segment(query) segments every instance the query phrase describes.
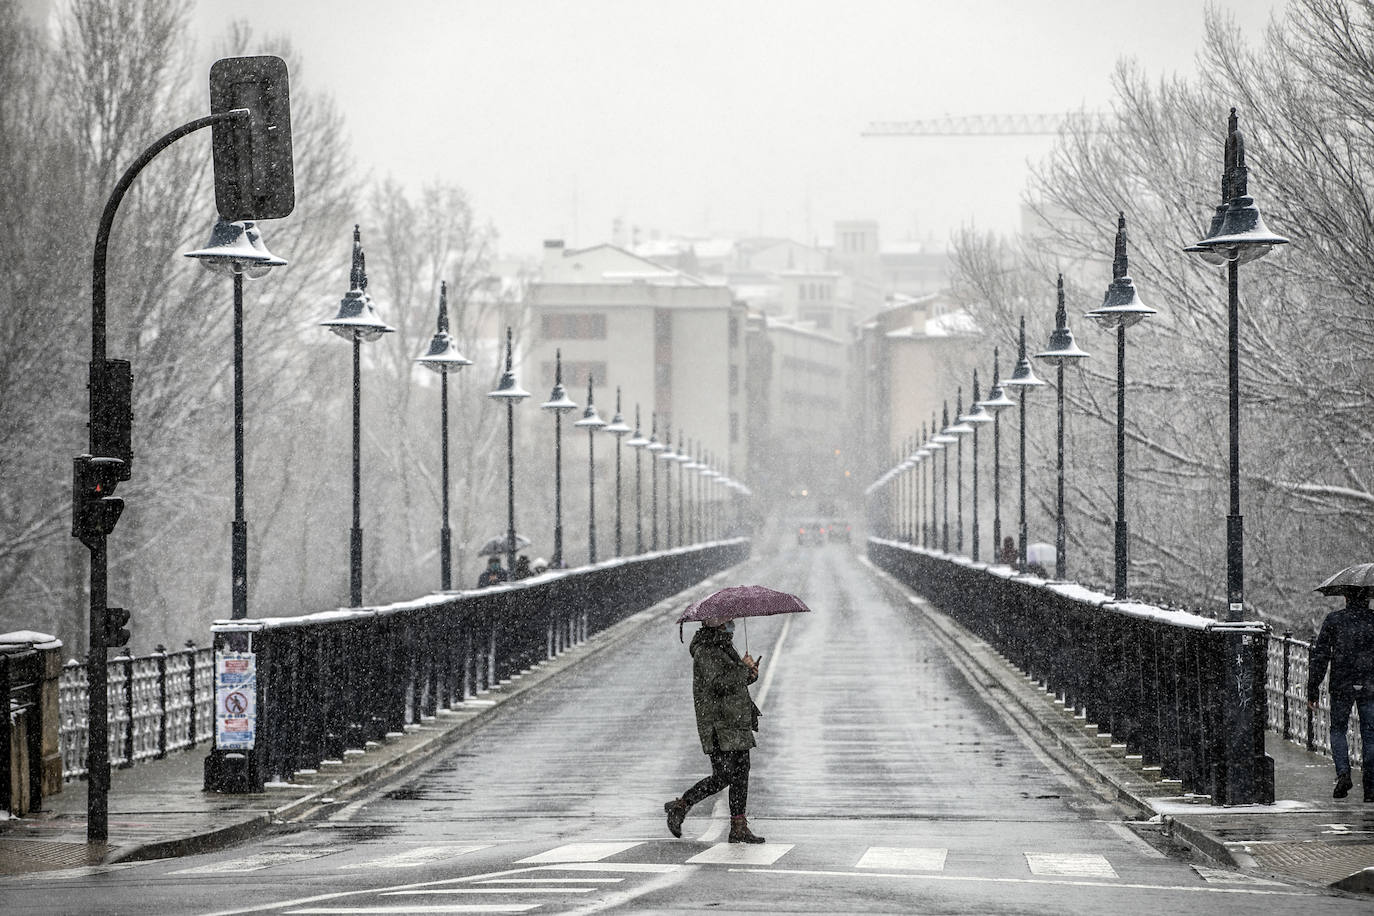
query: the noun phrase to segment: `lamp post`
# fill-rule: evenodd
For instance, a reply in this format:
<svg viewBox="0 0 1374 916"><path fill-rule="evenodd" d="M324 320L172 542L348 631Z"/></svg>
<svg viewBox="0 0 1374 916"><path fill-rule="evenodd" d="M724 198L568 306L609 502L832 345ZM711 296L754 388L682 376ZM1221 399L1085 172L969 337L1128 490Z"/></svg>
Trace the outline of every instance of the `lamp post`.
<svg viewBox="0 0 1374 916"><path fill-rule="evenodd" d="M673 548L673 535L674 530L672 509L673 501L673 483L672 468L676 466L677 454L673 449L670 429L665 436L666 440L658 457L664 464L664 481L663 485L664 497L664 531L663 542L665 548Z"/></svg>
<svg viewBox="0 0 1374 916"><path fill-rule="evenodd" d="M1056 325L1050 336L1048 349L1036 354L1036 358L1044 359L1056 367L1057 419L1057 469L1055 578L1062 581L1067 578L1066 546L1065 493L1065 457L1064 442L1065 420L1064 372L1066 365L1088 357L1076 344L1067 323L1062 272L1058 275L1057 288ZM1119 397L1122 390L1118 379ZM1124 335L1121 339L1124 348Z"/></svg>
<svg viewBox="0 0 1374 916"><path fill-rule="evenodd" d="M247 528L245 508L244 397L243 372L243 281L245 276L255 279L266 275L272 267L285 265L286 261L270 253L263 242L258 228L252 220L231 222L220 219L216 222L206 248L184 254L197 260L208 269L233 275L233 358L234 519L231 530L231 619L244 619L247 615L248 574L247 567Z"/></svg>
<svg viewBox="0 0 1374 916"><path fill-rule="evenodd" d="M937 486L937 464L935 460L936 455L943 452L944 446L937 433L936 415L932 413L929 436L924 447L928 449L932 455L930 474L929 513L929 549L940 550L940 543Z"/></svg>
<svg viewBox="0 0 1374 916"><path fill-rule="evenodd" d="M691 462L691 457L687 451L682 429L679 428L677 451L674 458L678 468L678 489L677 544L681 547L687 543L686 532L685 469L685 465Z"/></svg>
<svg viewBox="0 0 1374 916"><path fill-rule="evenodd" d="M555 418L555 458L554 462L555 476L555 517L552 567L556 569L565 568L563 553L563 534L561 472L561 418L564 413L577 409L577 405L567 395L561 376L561 349L556 349L555 381L549 400L541 405L541 409L551 411Z"/></svg>
<svg viewBox="0 0 1374 916"><path fill-rule="evenodd" d="M928 531L925 519L925 507L927 503L925 484L925 465L934 463L929 461L933 453L924 442L926 435L926 425L922 423L920 438L916 442L921 443L913 455L917 461L916 492L917 497L914 522L915 528L914 536L916 544L923 547L928 546Z"/></svg>
<svg viewBox="0 0 1374 916"><path fill-rule="evenodd" d="M1103 305L1085 314L1105 329L1115 329L1117 338L1117 386L1116 477L1117 497L1114 554L1114 595L1123 599L1127 593L1128 565L1128 534L1125 516L1125 375L1126 329L1157 312L1140 301L1132 280L1127 273L1126 224L1123 212L1119 217L1113 264L1113 279L1106 293Z"/></svg>
<svg viewBox="0 0 1374 916"><path fill-rule="evenodd" d="M1000 451L1000 414L1003 409L1016 405L1006 394L1000 380L998 348L994 347L994 359L993 376L987 399L980 402L981 406L991 413L993 420L994 444L994 466L993 481L994 501L993 538L993 555L994 563L1000 563L1001 554L1000 475L1001 468Z"/></svg>
<svg viewBox="0 0 1374 916"><path fill-rule="evenodd" d="M933 436L932 441L941 445L943 449L941 467L942 489L942 517L940 521L940 550L945 553L949 553L950 544L949 531L949 493L948 466L949 450L944 446L953 445L958 441L957 437L946 431L950 427L947 400L943 404L939 431Z"/></svg>
<svg viewBox="0 0 1374 916"><path fill-rule="evenodd" d="M1248 194L1248 169L1245 163L1244 138L1238 127L1236 111L1233 107L1229 114L1222 188L1222 206L1217 207L1208 236L1184 250L1199 253L1208 264L1227 264L1228 314L1228 368L1229 512L1227 526L1227 567L1228 621L1241 621L1244 616L1243 522L1240 505L1240 444L1239 335L1238 321L1239 299L1238 265L1262 257L1278 245L1287 244L1289 240L1268 231L1253 198Z"/></svg>
<svg viewBox="0 0 1374 916"><path fill-rule="evenodd" d="M512 329L508 325L506 334L505 367L496 389L488 393L488 398L505 402L507 420L508 522L506 555L508 576L513 573L515 563L516 547L514 465L514 429L513 410L516 403L531 395L520 387L513 371L512 344Z"/></svg>
<svg viewBox="0 0 1374 916"><path fill-rule="evenodd" d="M978 375L976 367L973 371L973 385L971 393L971 406L969 412L959 417L960 421L973 429L972 444L972 520L971 559L976 562L980 562L980 533L978 475L978 431L981 426L995 421L979 399L979 388Z"/></svg>
<svg viewBox="0 0 1374 916"><path fill-rule="evenodd" d="M441 381L441 509L440 554L441 590L452 589L451 542L451 531L449 523L449 492L448 373L471 365L471 361L462 356L448 332L448 322L446 296L446 282L441 281L441 285L436 332L426 353L417 358L416 362L439 374Z"/></svg>
<svg viewBox="0 0 1374 916"><path fill-rule="evenodd" d="M665 445L658 441L656 432L657 422L657 416L655 411L651 416L651 434L648 445L644 449L650 453L651 477L651 549L656 552L659 548L659 541L658 504L659 500L658 465L655 459L663 455L666 449Z"/></svg>
<svg viewBox="0 0 1374 916"><path fill-rule="evenodd" d="M955 423L943 430L945 434L955 437L957 444L956 465L956 552L963 553L963 522L962 507L963 493L962 464L963 438L975 432L973 427L963 422L962 387L960 386L957 391Z"/></svg>
<svg viewBox="0 0 1374 916"><path fill-rule="evenodd" d="M640 406L636 403L635 414L636 421L632 437L625 444L635 449L635 494L636 516L636 554L643 554L645 547L642 519L642 476L641 461L642 453L650 443L650 439L643 437L641 430L641 423Z"/></svg>
<svg viewBox="0 0 1374 916"><path fill-rule="evenodd" d="M588 384L587 403L582 418L575 422L575 426L586 429L588 434L588 449L589 463L588 486L589 497L588 514L588 564L597 563L596 540L595 497L594 433L608 425L600 418L593 401L593 379L589 376Z"/></svg>
<svg viewBox="0 0 1374 916"><path fill-rule="evenodd" d="M367 277L359 227L355 225L349 290L342 299L336 316L320 324L353 343L353 426L352 449L352 525L350 541L350 607L360 607L362 603L362 555L360 451L361 407L360 355L362 342L374 340L393 330L377 316L371 297L367 293Z"/></svg>
<svg viewBox="0 0 1374 916"><path fill-rule="evenodd" d="M1019 483L1020 499L1019 522L1018 570L1024 573L1027 569L1027 546L1028 532L1026 508L1026 401L1031 389L1045 385L1034 373L1026 354L1024 314L1020 319L1020 328L1017 364L1012 376L1002 384L1020 389L1019 460Z"/></svg>
<svg viewBox="0 0 1374 916"><path fill-rule="evenodd" d="M617 385L616 394L616 408L611 423L604 428L604 432L614 435L616 439L615 467L616 471L615 498L615 556L620 557L623 551L622 525L621 440L625 435L633 431L624 421L621 410L621 389Z"/></svg>

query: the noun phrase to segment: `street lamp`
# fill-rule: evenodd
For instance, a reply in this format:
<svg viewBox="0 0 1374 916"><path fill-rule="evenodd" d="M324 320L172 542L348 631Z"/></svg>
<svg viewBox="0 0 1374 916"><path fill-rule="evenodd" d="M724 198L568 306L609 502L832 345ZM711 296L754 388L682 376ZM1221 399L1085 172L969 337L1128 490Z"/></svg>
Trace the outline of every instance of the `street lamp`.
<svg viewBox="0 0 1374 916"><path fill-rule="evenodd" d="M1222 189L1224 211L1218 206L1208 236L1185 250L1199 253L1208 263L1227 265L1228 296L1229 513L1227 527L1227 565L1228 621L1241 621L1244 615L1243 520L1240 509L1239 390L1238 268L1240 264L1262 257L1276 246L1289 243L1287 239L1270 232L1264 224L1254 200L1248 193L1248 169L1245 163L1244 138L1239 130L1236 110L1232 108L1229 115Z"/></svg>
<svg viewBox="0 0 1374 916"><path fill-rule="evenodd" d="M649 446L651 440L642 436L640 406L636 404L635 414L636 420L633 436L625 444L635 449L635 483L636 505L636 554L642 554L644 550L644 541L642 519L642 480L641 459L643 451Z"/></svg>
<svg viewBox="0 0 1374 916"><path fill-rule="evenodd" d="M993 541L993 563L1001 563L1000 474L1001 469L1000 452L1000 414L1005 408L1015 406L1015 402L1007 396L1000 380L999 371L999 351L995 346L993 376L987 399L978 403L992 414L994 428L994 469L993 478L994 500Z"/></svg>
<svg viewBox="0 0 1374 916"><path fill-rule="evenodd" d="M531 395L520 387L513 371L512 344L512 328L507 326L505 353L505 367L496 389L488 393L488 398L505 402L507 418L508 523L507 540L507 575L513 575L515 563L516 547L514 468L514 430L513 409L516 403Z"/></svg>
<svg viewBox="0 0 1374 916"><path fill-rule="evenodd" d="M934 459L936 454L944 451L944 445L935 432L938 428L935 414L932 413L929 437L924 446L931 454L929 505L928 547L935 550L939 550L940 544L937 487L937 465ZM927 428L923 422L923 431Z"/></svg>
<svg viewBox="0 0 1374 916"><path fill-rule="evenodd" d="M361 342L374 340L393 330L378 318L371 297L366 293L368 284L359 226L355 225L349 290L342 299L336 317L319 323L353 343L352 523L350 543L350 607L360 607L362 603L362 552L360 458L361 401L360 362Z"/></svg>
<svg viewBox="0 0 1374 916"><path fill-rule="evenodd" d="M976 367L973 371L973 385L971 393L971 406L969 412L959 417L960 422L971 427L973 431L972 444L972 542L971 559L976 562L980 561L980 532L978 486L978 427L995 421L980 401L978 375Z"/></svg>
<svg viewBox="0 0 1374 916"><path fill-rule="evenodd" d="M932 437L932 442L940 444L943 449L941 466L942 488L942 518L940 522L940 550L945 553L949 553L950 544L949 533L949 505L948 466L949 450L945 446L956 444L959 438L948 431L949 423L948 403L944 400L938 433ZM936 429L934 422L932 417L932 429Z"/></svg>
<svg viewBox="0 0 1374 916"><path fill-rule="evenodd" d="M955 423L942 431L946 434L953 436L957 439L956 477L956 552L963 553L963 526L962 505L963 493L962 470L962 442L964 437L973 433L975 429L962 421L963 408L962 401L962 386L957 391Z"/></svg>
<svg viewBox="0 0 1374 916"><path fill-rule="evenodd" d="M245 512L244 399L243 370L243 276L255 279L266 275L272 267L286 265L286 261L270 253L263 242L259 228L251 221L230 222L221 219L216 222L206 248L184 254L199 260L207 269L233 275L233 402L235 504L231 535L231 619L244 619L247 615L247 528Z"/></svg>
<svg viewBox="0 0 1374 916"><path fill-rule="evenodd" d="M651 477L651 549L655 551L659 550L659 541L658 504L659 500L658 465L654 459L662 455L666 449L665 445L658 441L656 432L657 424L657 415L655 411L651 415L651 433L649 444L645 446L645 450L650 453Z"/></svg>
<svg viewBox="0 0 1374 916"><path fill-rule="evenodd" d="M1056 325L1050 336L1048 349L1036 354L1036 358L1045 360L1056 367L1057 419L1057 473L1055 578L1062 581L1067 578L1066 546L1065 493L1065 460L1064 441L1065 419L1064 372L1065 365L1089 357L1076 344L1067 322L1062 272L1058 275L1057 290ZM1119 397L1122 393L1121 382L1119 378ZM1124 349L1124 326L1121 341Z"/></svg>
<svg viewBox="0 0 1374 916"><path fill-rule="evenodd" d="M552 567L556 569L565 568L563 552L562 492L561 485L561 418L564 413L577 409L577 405L568 397L561 378L561 348L556 353L555 382L548 401L541 404L541 409L548 410L555 415L555 515Z"/></svg>
<svg viewBox="0 0 1374 916"><path fill-rule="evenodd" d="M672 505L673 481L672 468L676 466L678 455L673 449L670 429L666 434L666 440L658 457L665 463L664 470L664 536L663 540L665 548L671 548L673 544L673 520Z"/></svg>
<svg viewBox="0 0 1374 916"><path fill-rule="evenodd" d="M1002 384L1020 389L1020 427L1019 432L1020 496L1018 570L1024 573L1027 568L1027 544L1028 532L1026 512L1026 401L1031 389L1046 384L1035 376L1026 354L1024 314L1020 318L1020 328L1017 364L1012 376Z"/></svg>
<svg viewBox="0 0 1374 916"><path fill-rule="evenodd" d="M587 403L582 418L575 422L575 427L586 428L588 435L589 473L588 480L589 494L588 517L588 565L597 563L596 551L595 501L594 432L607 426L606 422L600 418L593 401L593 380L589 375L588 384Z"/></svg>
<svg viewBox="0 0 1374 916"><path fill-rule="evenodd" d="M678 522L677 541L679 548L687 543L686 534L685 467L692 459L686 447L682 429L679 428L677 451L673 457L678 467Z"/></svg>
<svg viewBox="0 0 1374 916"><path fill-rule="evenodd" d="M616 436L616 455L615 459L616 477L615 502L615 556L620 557L623 549L622 530L621 466L621 439L627 434L633 431L624 421L621 411L621 389L617 385L616 394L616 409L610 424L604 427L605 432Z"/></svg>
<svg viewBox="0 0 1374 916"><path fill-rule="evenodd" d="M449 523L448 386L448 373L471 365L471 361L462 356L449 333L446 297L446 282L441 281L441 285L436 332L426 353L416 358L416 362L439 374L441 381L441 520L440 545L441 589L446 591L452 588L451 559L451 532Z"/></svg>
<svg viewBox="0 0 1374 916"><path fill-rule="evenodd" d="M1127 273L1126 224L1123 212L1119 217L1113 265L1113 280L1106 293L1103 305L1085 314L1105 329L1115 328L1117 335L1117 429L1116 433L1117 495L1115 534L1114 595L1123 599L1127 593L1128 561L1128 539L1125 513L1125 374L1126 329L1157 311L1140 302L1132 280Z"/></svg>

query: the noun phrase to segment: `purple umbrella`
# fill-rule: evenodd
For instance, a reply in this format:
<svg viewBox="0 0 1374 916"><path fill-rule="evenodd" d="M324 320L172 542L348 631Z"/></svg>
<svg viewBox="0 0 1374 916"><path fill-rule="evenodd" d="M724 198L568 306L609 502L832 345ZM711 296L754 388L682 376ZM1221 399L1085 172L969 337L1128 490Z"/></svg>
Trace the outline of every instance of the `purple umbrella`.
<svg viewBox="0 0 1374 916"><path fill-rule="evenodd" d="M726 587L688 606L678 620L681 640L681 625L687 622L715 619L732 619L802 612L809 612L809 608L797 597L791 594L756 585Z"/></svg>

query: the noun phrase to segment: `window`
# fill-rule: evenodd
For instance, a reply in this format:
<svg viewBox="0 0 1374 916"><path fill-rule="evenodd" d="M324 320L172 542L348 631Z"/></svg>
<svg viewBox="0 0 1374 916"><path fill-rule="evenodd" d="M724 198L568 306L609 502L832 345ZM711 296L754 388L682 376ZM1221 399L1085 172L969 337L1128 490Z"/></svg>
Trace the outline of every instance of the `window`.
<svg viewBox="0 0 1374 916"><path fill-rule="evenodd" d="M561 339L605 339L607 335L606 326L606 317L604 313L567 313L555 312L542 314L542 336L546 339L554 340Z"/></svg>

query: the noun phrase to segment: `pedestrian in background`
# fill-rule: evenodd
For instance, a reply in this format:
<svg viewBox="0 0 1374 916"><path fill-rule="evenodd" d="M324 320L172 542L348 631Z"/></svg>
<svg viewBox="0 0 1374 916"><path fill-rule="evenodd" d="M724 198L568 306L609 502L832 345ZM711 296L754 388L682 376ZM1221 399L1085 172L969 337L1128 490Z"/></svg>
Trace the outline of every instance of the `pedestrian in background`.
<svg viewBox="0 0 1374 916"><path fill-rule="evenodd" d="M489 560L487 568L480 574L477 583L477 588L483 588L508 581L509 576L502 566L498 556L492 555Z"/></svg>
<svg viewBox="0 0 1374 916"><path fill-rule="evenodd" d="M696 783L684 795L664 804L668 828L674 837L681 837L683 821L692 806L727 787L731 825L729 843L763 843L765 838L754 835L748 828L746 813L751 748L756 744L753 733L758 727L759 710L752 700L747 687L758 679L758 663L747 653L742 659L733 645L734 620L712 618L704 621L689 647L693 660L693 700L698 733L703 752L710 758L712 774Z"/></svg>
<svg viewBox="0 0 1374 916"><path fill-rule="evenodd" d="M527 555L521 555L517 557L512 578L516 580L527 578L534 575L529 559Z"/></svg>
<svg viewBox="0 0 1374 916"><path fill-rule="evenodd" d="M1363 757L1362 782L1364 802L1374 802L1374 612L1370 607L1368 590L1346 594L1346 606L1331 613L1324 620L1310 654L1307 689L1309 709L1316 709L1321 684L1329 665L1330 725L1330 741L1336 772L1333 798L1345 798L1352 786L1347 733L1352 706L1358 711L1361 745Z"/></svg>

